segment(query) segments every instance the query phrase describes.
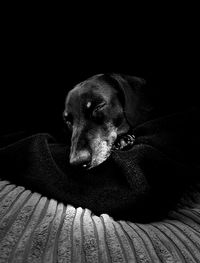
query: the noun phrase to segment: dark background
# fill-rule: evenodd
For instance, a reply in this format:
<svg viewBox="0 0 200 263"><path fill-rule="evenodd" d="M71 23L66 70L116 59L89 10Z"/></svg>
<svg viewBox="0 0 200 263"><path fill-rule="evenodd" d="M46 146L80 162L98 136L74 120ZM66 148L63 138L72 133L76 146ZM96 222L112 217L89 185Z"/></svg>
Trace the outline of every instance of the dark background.
<svg viewBox="0 0 200 263"><path fill-rule="evenodd" d="M62 113L64 106L64 101L67 91L79 82L94 74L106 72L115 72L138 76L146 79L152 92L152 97L165 112L184 109L194 105L198 105L198 77L199 73L198 64L198 48L195 15L190 20L187 13L181 13L179 9L172 14L159 12L159 16L155 16L151 13L135 10L131 13L124 13L122 18L120 11L113 18L110 13L98 13L91 12L89 16L84 13L80 14L75 12L70 19L66 19L67 15L51 12L32 13L28 12L18 14L13 7L12 12L8 8L2 22L1 45L1 62L0 129L1 134L25 130L32 133L39 132L48 132L58 136L63 130ZM177 16L178 11L182 16Z"/></svg>

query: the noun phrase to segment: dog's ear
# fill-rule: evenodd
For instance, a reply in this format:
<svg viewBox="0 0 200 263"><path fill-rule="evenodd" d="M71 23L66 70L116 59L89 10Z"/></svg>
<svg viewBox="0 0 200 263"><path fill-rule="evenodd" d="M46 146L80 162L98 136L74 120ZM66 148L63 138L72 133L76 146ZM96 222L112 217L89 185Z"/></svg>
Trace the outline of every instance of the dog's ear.
<svg viewBox="0 0 200 263"><path fill-rule="evenodd" d="M119 97L123 106L125 116L130 126L133 127L145 121L149 118L152 108L149 102L148 101L148 97L146 93L145 95L146 89L146 82L144 79L132 76L117 74L105 74L104 76L106 81L119 91Z"/></svg>

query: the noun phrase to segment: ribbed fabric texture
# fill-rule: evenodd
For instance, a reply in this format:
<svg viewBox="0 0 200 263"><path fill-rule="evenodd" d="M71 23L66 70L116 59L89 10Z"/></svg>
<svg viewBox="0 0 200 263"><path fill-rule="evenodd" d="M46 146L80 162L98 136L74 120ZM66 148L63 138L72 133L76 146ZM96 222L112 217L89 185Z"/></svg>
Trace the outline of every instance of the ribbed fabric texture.
<svg viewBox="0 0 200 263"><path fill-rule="evenodd" d="M0 181L0 262L49 262L104 262L193 262L200 262L200 208L199 204L200 196L198 193L193 198L194 205L190 204L190 208L180 208L175 211L169 213L169 216L161 222L145 224L141 224L122 221L116 221L106 214L102 214L100 217L93 215L88 209L76 208L70 205L66 206L52 199L50 200L37 193L33 193L23 187L11 184L7 181Z"/></svg>

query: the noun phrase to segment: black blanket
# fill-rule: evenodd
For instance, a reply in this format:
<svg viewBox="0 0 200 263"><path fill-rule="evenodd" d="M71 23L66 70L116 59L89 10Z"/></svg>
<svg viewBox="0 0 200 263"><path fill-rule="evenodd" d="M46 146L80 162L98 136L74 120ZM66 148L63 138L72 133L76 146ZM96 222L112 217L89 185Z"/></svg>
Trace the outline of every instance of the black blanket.
<svg viewBox="0 0 200 263"><path fill-rule="evenodd" d="M56 200L78 207L89 208L96 214L107 213L117 219L124 219L145 221L157 219L164 216L168 211L179 204L182 199L184 205L184 194L190 195L194 190L196 184L199 180L200 164L199 158L200 140L200 115L197 109L162 117L157 119L150 120L139 125L133 131L136 138L134 146L129 151L119 151L113 152L109 159L98 167L86 172L73 169L68 165L68 159L69 147L62 143L57 142L53 137L47 134L39 134L33 135L23 138L23 133L15 136L5 136L1 138L0 159L0 177L18 185L21 184L29 189L40 193Z"/></svg>

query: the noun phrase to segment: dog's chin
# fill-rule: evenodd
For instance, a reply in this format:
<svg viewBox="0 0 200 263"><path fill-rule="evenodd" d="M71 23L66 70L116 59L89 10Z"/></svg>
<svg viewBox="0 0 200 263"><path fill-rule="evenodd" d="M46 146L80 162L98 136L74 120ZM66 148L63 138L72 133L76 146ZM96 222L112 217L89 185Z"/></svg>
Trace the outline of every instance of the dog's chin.
<svg viewBox="0 0 200 263"><path fill-rule="evenodd" d="M104 154L100 154L92 158L92 159L91 163L86 166L85 167L86 170L89 170L94 168L104 163L110 156L113 151L126 151L131 149L133 145L135 140L135 136L132 134L125 134L125 135L117 137L117 138L112 144L112 145Z"/></svg>
<svg viewBox="0 0 200 263"><path fill-rule="evenodd" d="M111 153L103 160L99 161L91 162L92 163L88 165L84 168L87 170L90 170L95 168L102 167L109 158L111 154Z"/></svg>
<svg viewBox="0 0 200 263"><path fill-rule="evenodd" d="M105 161L102 161L104 162L92 164L87 166L85 169L85 170L90 171L88 170L94 169L98 167L99 167L104 164Z"/></svg>
<svg viewBox="0 0 200 263"><path fill-rule="evenodd" d="M105 155L100 154L93 158L91 162L86 168L87 170L88 168L88 170L96 167L102 164L110 157L111 153L111 148L109 151L105 153Z"/></svg>

